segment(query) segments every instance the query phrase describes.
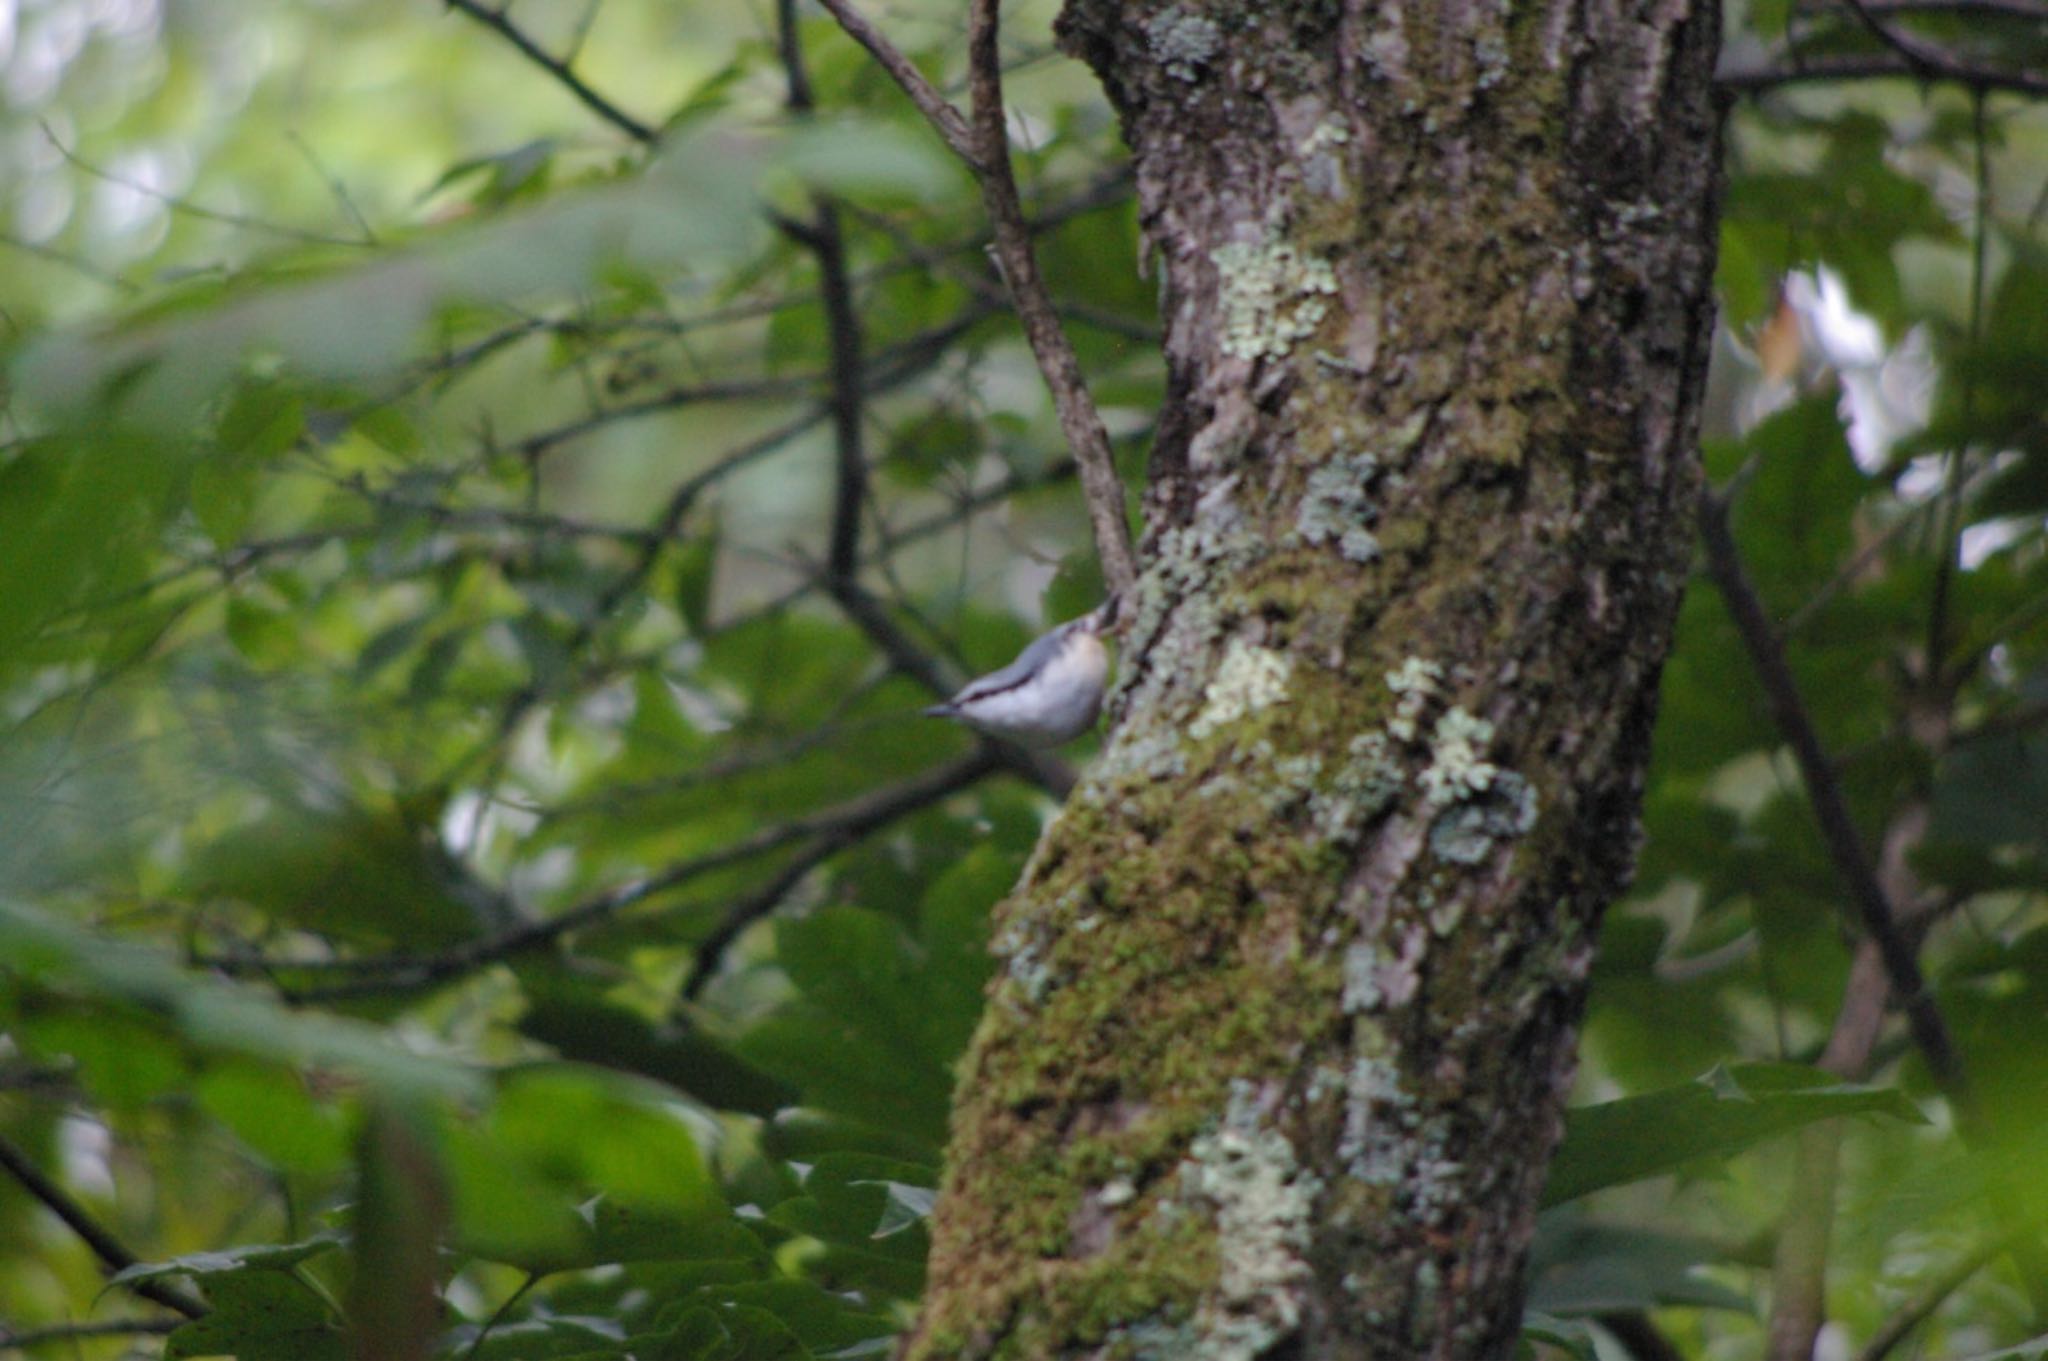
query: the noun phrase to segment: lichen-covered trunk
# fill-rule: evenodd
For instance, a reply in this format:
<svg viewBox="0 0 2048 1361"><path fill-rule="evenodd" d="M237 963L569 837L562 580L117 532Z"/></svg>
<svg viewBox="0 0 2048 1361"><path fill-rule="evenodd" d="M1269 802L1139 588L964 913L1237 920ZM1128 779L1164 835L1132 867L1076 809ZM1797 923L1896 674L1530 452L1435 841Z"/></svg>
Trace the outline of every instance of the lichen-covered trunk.
<svg viewBox="0 0 2048 1361"><path fill-rule="evenodd" d="M1568 1085L1595 924L1630 872L1657 680L1688 558L1696 409L1709 339L1717 169L1709 80L1719 23L1712 0L1173 0L1068 0L1060 35L1104 80L1133 147L1145 226L1164 271L1169 389L1147 495L1143 580L1122 654L1113 733L997 917L1001 970L962 1078L916 1357L1024 1356L1485 1358L1507 1355L1520 1317L1521 1266Z"/></svg>

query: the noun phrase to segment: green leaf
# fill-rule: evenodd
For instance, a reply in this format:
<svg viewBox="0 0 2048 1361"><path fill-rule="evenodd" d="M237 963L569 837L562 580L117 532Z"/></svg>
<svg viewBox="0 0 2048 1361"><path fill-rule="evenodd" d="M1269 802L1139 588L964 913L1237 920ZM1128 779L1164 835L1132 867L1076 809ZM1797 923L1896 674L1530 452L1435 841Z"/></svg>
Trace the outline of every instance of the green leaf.
<svg viewBox="0 0 2048 1361"><path fill-rule="evenodd" d="M324 1068L354 1073L377 1087L464 1102L482 1095L483 1079L468 1065L411 1052L380 1028L352 1020L287 1010L258 990L185 971L164 953L76 929L23 905L0 899L0 967L34 984L105 1003L131 1004L165 1016L170 1027L199 1049L275 1061L303 1069Z"/></svg>
<svg viewBox="0 0 2048 1361"><path fill-rule="evenodd" d="M942 1138L951 1089L950 1052L940 1053L924 1007L921 972L899 927L878 914L855 908L835 908L777 926L777 958L804 996L741 1037L741 1054L802 1090L807 1104L846 1113L886 1127L920 1131L935 1144Z"/></svg>
<svg viewBox="0 0 2048 1361"><path fill-rule="evenodd" d="M884 474L904 486L927 487L949 470L966 470L980 456L984 442L978 424L958 411L939 405L894 431L882 455L881 468Z"/></svg>
<svg viewBox="0 0 2048 1361"><path fill-rule="evenodd" d="M520 1160L542 1176L604 1194L619 1203L674 1218L723 1220L728 1212L690 1131L654 1089L592 1068L570 1065L537 1065L506 1072L487 1120L488 1133L505 1155Z"/></svg>
<svg viewBox="0 0 2048 1361"><path fill-rule="evenodd" d="M172 1091L182 1090L190 1081L195 1064L159 1019L116 1011L86 1009L68 1006L37 1008L16 1031L31 1054L47 1059L69 1058L76 1063L80 1079L94 1098L117 1109L131 1108Z"/></svg>
<svg viewBox="0 0 2048 1361"><path fill-rule="evenodd" d="M349 807L338 811L274 806L264 817L217 837L193 858L184 890L198 899L228 899L257 908L279 922L309 927L334 939L377 944L403 940L417 948L451 943L474 934L480 924L474 911L452 891L461 873L432 840L430 831L396 812Z"/></svg>
<svg viewBox="0 0 2048 1361"><path fill-rule="evenodd" d="M798 1092L791 1086L750 1063L716 1039L684 1024L657 1024L619 1004L609 1002L574 987L528 979L528 1008L518 1025L522 1033L554 1047L563 1057L632 1072L668 1083L718 1108L766 1116L794 1103Z"/></svg>
<svg viewBox="0 0 2048 1361"><path fill-rule="evenodd" d="M925 1193L935 1193L935 1176L929 1167L858 1154L831 1154L822 1158L804 1176L804 1194L773 1207L768 1214L769 1223L823 1241L830 1250L817 1268L825 1278L907 1299L914 1298L922 1286L930 1239L924 1222L931 1204Z"/></svg>
<svg viewBox="0 0 2048 1361"><path fill-rule="evenodd" d="M1581 1321L1554 1317L1532 1310L1523 1316L1521 1342L1524 1353L1533 1354L1533 1343L1562 1352L1578 1361L1597 1361L1598 1351L1596 1340L1590 1328Z"/></svg>
<svg viewBox="0 0 2048 1361"><path fill-rule="evenodd" d="M664 146L655 163L632 181L554 197L541 205L430 233L408 249L382 252L369 263L333 271L325 278L247 291L206 310L142 321L124 332L83 331L39 336L10 364L10 389L33 396L39 413L70 420L118 398L119 411L157 429L182 429L258 355L270 356L294 373L329 382L354 383L392 371L404 362L435 312L456 303L507 303L571 291L591 283L614 259L712 270L746 255L764 238L766 227L751 189L764 158L746 154L726 138L686 137ZM846 175L904 185L917 182L929 158L896 139L857 155L842 138ZM821 139L789 153L792 164L832 157L832 146Z"/></svg>
<svg viewBox="0 0 2048 1361"><path fill-rule="evenodd" d="M469 200L480 206L498 206L522 196L527 196L545 187L556 149L554 139L542 138L526 142L506 151L468 158L450 167L420 197L425 199L465 179L475 177L482 181Z"/></svg>
<svg viewBox="0 0 2048 1361"><path fill-rule="evenodd" d="M1672 1306L1750 1311L1750 1298L1698 1273L1696 1269L1719 1260L1714 1248L1706 1241L1648 1229L1593 1223L1565 1209L1541 1217L1528 1265L1528 1308L1555 1317L1586 1316L1621 1310L1643 1310Z"/></svg>
<svg viewBox="0 0 2048 1361"><path fill-rule="evenodd" d="M702 636L709 631L710 611L721 537L716 522L707 521L685 539L675 553L675 598L677 607L694 635Z"/></svg>
<svg viewBox="0 0 2048 1361"><path fill-rule="evenodd" d="M278 1066L231 1060L210 1065L192 1089L201 1106L264 1156L285 1168L316 1174L338 1170L348 1159L348 1141L342 1111L312 1099L300 1074Z"/></svg>
<svg viewBox="0 0 2048 1361"><path fill-rule="evenodd" d="M2048 734L2009 732L1989 734L1954 748L1943 761L1935 791L1931 840L1979 847L2038 846L2048 841Z"/></svg>
<svg viewBox="0 0 2048 1361"><path fill-rule="evenodd" d="M179 437L157 438L132 428L87 421L61 435L29 440L0 457L0 522L8 527L0 539L0 675L32 658L26 648L50 622L83 600L109 598L140 581L147 561L145 552L173 507L173 491L190 459L190 447Z"/></svg>
<svg viewBox="0 0 2048 1361"><path fill-rule="evenodd" d="M789 130L773 150L771 165L796 176L808 185L842 194L886 194L918 199L937 198L960 186L962 173L956 162L920 129L908 129L874 119L849 118L833 120L814 120Z"/></svg>
<svg viewBox="0 0 2048 1361"><path fill-rule="evenodd" d="M1821 1070L1790 1064L1744 1063L1714 1070L1693 1082L1605 1104L1576 1108L1567 1113L1564 1139L1551 1168L1542 1204L1557 1205L1600 1190L1672 1172L1699 1161L1725 1159L1764 1139L1827 1119L1870 1114L1923 1123L1917 1109L1897 1091L1844 1083Z"/></svg>
<svg viewBox="0 0 2048 1361"><path fill-rule="evenodd" d="M343 1240L336 1233L324 1233L289 1244L254 1244L231 1249L191 1253L157 1262L134 1264L108 1277L110 1285L128 1285L170 1276L189 1276L206 1282L210 1292L214 1285L209 1278L258 1272L276 1272L319 1257L339 1247Z"/></svg>
<svg viewBox="0 0 2048 1361"><path fill-rule="evenodd" d="M342 1331L317 1292L286 1271L249 1269L212 1276L205 1282L211 1313L179 1328L166 1340L166 1358L232 1356L241 1361L341 1361L347 1354Z"/></svg>
<svg viewBox="0 0 2048 1361"><path fill-rule="evenodd" d="M452 1330L448 1340L454 1356L467 1361L567 1361L570 1357L623 1356L624 1330L610 1318L556 1315L497 1325L478 1342L479 1326L469 1325Z"/></svg>

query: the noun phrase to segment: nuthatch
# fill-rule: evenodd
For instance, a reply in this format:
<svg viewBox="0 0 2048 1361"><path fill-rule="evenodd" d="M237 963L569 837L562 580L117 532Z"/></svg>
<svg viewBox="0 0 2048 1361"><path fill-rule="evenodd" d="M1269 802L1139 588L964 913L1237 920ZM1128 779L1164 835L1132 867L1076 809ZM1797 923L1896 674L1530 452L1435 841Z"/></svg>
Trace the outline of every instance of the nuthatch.
<svg viewBox="0 0 2048 1361"><path fill-rule="evenodd" d="M1010 665L972 681L947 702L924 710L926 716L956 718L989 735L1028 746L1051 746L1066 742L1088 730L1097 718L1105 692L1109 662L1099 634L1112 618L1110 604L1066 623L1030 643Z"/></svg>

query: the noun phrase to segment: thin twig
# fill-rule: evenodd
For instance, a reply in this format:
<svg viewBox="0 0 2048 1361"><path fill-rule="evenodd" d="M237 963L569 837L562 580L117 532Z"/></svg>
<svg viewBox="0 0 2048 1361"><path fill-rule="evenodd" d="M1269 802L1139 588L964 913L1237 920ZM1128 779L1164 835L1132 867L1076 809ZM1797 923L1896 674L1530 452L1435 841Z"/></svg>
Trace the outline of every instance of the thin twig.
<svg viewBox="0 0 2048 1361"><path fill-rule="evenodd" d="M1908 1299L1882 1323L1857 1354L1856 1361L1880 1361L1990 1261L2014 1245L2016 1235L2006 1235L1978 1245Z"/></svg>
<svg viewBox="0 0 2048 1361"><path fill-rule="evenodd" d="M1906 1014L1908 1027L1935 1080L1955 1108L1960 1127L1973 1127L1979 1118L1951 1033L1928 989L1915 952L1877 878L1831 762L1808 713L1777 636L1744 569L1729 526L1727 502L1710 490L1701 492L1698 515L1710 575L1720 590L1764 689L1779 730L1793 751L1828 854L1847 888L1863 928L1877 946L1894 997Z"/></svg>
<svg viewBox="0 0 2048 1361"><path fill-rule="evenodd" d="M567 63L550 55L542 49L501 10L493 10L475 0L443 0L447 7L465 14L501 36L531 62L547 73L590 110L638 142L650 146L659 138L656 129L626 113L575 75Z"/></svg>
<svg viewBox="0 0 2048 1361"><path fill-rule="evenodd" d="M1065 296L1056 299L1056 309L1062 317L1117 336L1156 345L1161 341L1161 330L1154 324ZM999 280L952 252L932 253L931 268L936 272L959 283L987 302L1005 306L1010 301ZM882 214L848 205L846 211L858 221L886 235L907 256L921 253L910 235Z"/></svg>
<svg viewBox="0 0 2048 1361"><path fill-rule="evenodd" d="M1038 267L1010 162L999 50L999 0L969 0L968 47L971 125L980 159L979 178L994 237L995 254L1039 368L1052 393L1062 430L1078 463L1101 566L1110 596L1126 605L1133 599L1137 573L1123 490L1106 431L1088 388L1078 359L1056 313Z"/></svg>
<svg viewBox="0 0 2048 1361"><path fill-rule="evenodd" d="M1972 65L1942 53L1929 70L1916 69L1893 54L1876 54L1812 57L1793 64L1768 63L1761 66L1721 70L1715 77L1715 84L1725 91L1742 94L1756 94L1791 85L1855 80L1899 78L1959 83L1983 91L2019 93L2035 96L2048 95L2048 75L2022 70L2003 70Z"/></svg>
<svg viewBox="0 0 2048 1361"><path fill-rule="evenodd" d="M545 453L614 423L659 414L692 404L772 399L811 394L830 384L831 374L805 373L677 385L647 398L594 411L572 421L528 436L509 447L508 452L523 458ZM978 303L965 307L954 320L915 335L881 352L873 368L872 391L895 386L929 367L964 334L989 314L987 307Z"/></svg>
<svg viewBox="0 0 2048 1361"><path fill-rule="evenodd" d="M814 195L814 219L808 224L784 222L785 230L817 259L827 328L831 408L834 430L835 492L826 568L836 577L851 577L859 568L861 519L867 496L868 478L864 440L866 385L862 330L849 274L844 234L838 209L829 196ZM795 0L777 0L779 47L786 81L786 107L800 119L812 113L813 99L798 30Z"/></svg>
<svg viewBox="0 0 2048 1361"><path fill-rule="evenodd" d="M867 792L822 811L763 829L727 846L676 863L659 872L600 892L553 916L527 922L432 955L401 955L309 962L230 956L214 961L215 966L234 973L346 973L364 975L333 986L282 992L294 1004L326 1003L394 992L417 991L554 943L568 933L609 922L626 909L716 871L767 855L799 842L839 841L846 844L936 802L979 779L1005 762L1002 750L991 746L895 785Z"/></svg>
<svg viewBox="0 0 2048 1361"><path fill-rule="evenodd" d="M379 244L378 236L339 178L324 165L309 143L296 131L287 129L285 136L300 153L317 176L321 178L342 209L355 224L361 236L363 245L374 246Z"/></svg>
<svg viewBox="0 0 2048 1361"><path fill-rule="evenodd" d="M1930 45L1894 30L1873 13L1859 0L1841 0L1860 26L1887 49L1895 53L1918 77L1928 78L1937 71L1942 54Z"/></svg>
<svg viewBox="0 0 2048 1361"><path fill-rule="evenodd" d="M789 859L768 882L735 903L708 936L699 945L681 991L685 998L695 1000L716 974L732 942L752 923L773 913L816 867L852 843L852 838L840 833L818 838Z"/></svg>
<svg viewBox="0 0 2048 1361"><path fill-rule="evenodd" d="M1078 361L1039 274L1009 158L1002 93L996 0L971 0L968 31L971 122L963 117L847 0L819 0L842 28L872 54L976 175L991 222L996 255L1033 354L1052 393L1063 432L1077 460L1105 581L1113 597L1128 600L1137 577L1121 481L1117 476L1107 435L1088 390Z"/></svg>
<svg viewBox="0 0 2048 1361"><path fill-rule="evenodd" d="M966 119L918 70L914 64L888 41L848 0L818 0L844 31L864 48L907 95L951 149L978 174L981 170L980 153Z"/></svg>
<svg viewBox="0 0 2048 1361"><path fill-rule="evenodd" d="M0 247L11 248L65 267L103 286L132 296L142 292L142 286L109 271L103 270L82 258L42 243L31 242L7 233L0 233Z"/></svg>
<svg viewBox="0 0 2048 1361"><path fill-rule="evenodd" d="M1818 588L1786 618L1780 630L1781 637L1789 640L1802 632L1835 598L1852 585L1903 535L1919 526L1921 519L1940 507L1940 496L1933 496L1904 507L1893 521L1866 541ZM1994 469L1987 465L1974 470L1965 481L1964 493L1973 491L1993 474Z"/></svg>
<svg viewBox="0 0 2048 1361"><path fill-rule="evenodd" d="M1975 15L2037 23L2048 22L2048 5L2038 0L1861 0L1861 7L1873 15L1917 15L1922 14ZM1822 7L1815 4L1800 6L1801 13L1819 13Z"/></svg>
<svg viewBox="0 0 2048 1361"><path fill-rule="evenodd" d="M822 276L832 376L830 402L833 416L836 476L834 506L827 562L833 573L850 576L857 568L860 549L859 534L868 483L863 435L865 387L861 329L848 276L844 238L837 209L827 198L817 199L812 246Z"/></svg>
<svg viewBox="0 0 2048 1361"><path fill-rule="evenodd" d="M292 227L241 214L208 208L142 183L122 177L86 161L61 139L51 124L44 120L39 125L45 137L62 158L88 176L154 200L170 210L191 217L304 243L361 248L367 243L360 240Z"/></svg>
<svg viewBox="0 0 2048 1361"><path fill-rule="evenodd" d="M1936 524L1936 564L1930 604L1925 658L1922 681L1927 694L1939 694L1947 682L1948 610L1955 575L1959 567L1963 493L1967 447L1959 441L1946 451ZM1984 305L1985 259L1990 192L1984 93L1976 91L1972 100L1975 163L1968 341L1973 362L1980 339ZM1962 374L1962 427L1966 432L1974 425L1974 364Z"/></svg>
<svg viewBox="0 0 2048 1361"><path fill-rule="evenodd" d="M56 1183L35 1166L20 1149L4 1138L0 1138L0 1165L28 1192L86 1243L110 1276L137 1264L139 1259ZM194 1320L208 1314L205 1304L173 1287L155 1279L123 1283L131 1292Z"/></svg>
<svg viewBox="0 0 2048 1361"><path fill-rule="evenodd" d="M521 1282L493 1312L479 1328L477 1333L464 1350L461 1361L472 1361L488 1336L543 1276L539 1270L529 1270Z"/></svg>
<svg viewBox="0 0 2048 1361"><path fill-rule="evenodd" d="M174 1318L135 1318L57 1325L14 1331L0 1326L0 1351L25 1350L51 1343L75 1343L84 1339L168 1334L183 1325L183 1320Z"/></svg>

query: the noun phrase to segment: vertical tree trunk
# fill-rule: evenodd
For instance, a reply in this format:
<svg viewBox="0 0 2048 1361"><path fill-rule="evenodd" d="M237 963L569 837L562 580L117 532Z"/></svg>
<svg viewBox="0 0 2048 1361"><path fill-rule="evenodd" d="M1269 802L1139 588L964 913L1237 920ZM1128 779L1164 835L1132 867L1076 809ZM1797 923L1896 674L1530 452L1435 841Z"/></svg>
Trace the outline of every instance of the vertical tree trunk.
<svg viewBox="0 0 2048 1361"><path fill-rule="evenodd" d="M1507 1355L1520 1317L1521 1265L1569 1079L1595 924L1630 871L1656 685L1689 555L1696 409L1707 352L1718 170L1709 83L1719 24L1711 2L1233 1L1068 0L1059 33L1103 78L1134 150L1144 221L1165 275L1169 395L1148 489L1143 581L1121 659L1115 730L996 919L1001 971L963 1076L916 1356L1483 1357Z"/></svg>

